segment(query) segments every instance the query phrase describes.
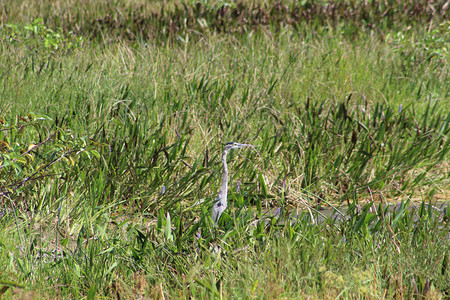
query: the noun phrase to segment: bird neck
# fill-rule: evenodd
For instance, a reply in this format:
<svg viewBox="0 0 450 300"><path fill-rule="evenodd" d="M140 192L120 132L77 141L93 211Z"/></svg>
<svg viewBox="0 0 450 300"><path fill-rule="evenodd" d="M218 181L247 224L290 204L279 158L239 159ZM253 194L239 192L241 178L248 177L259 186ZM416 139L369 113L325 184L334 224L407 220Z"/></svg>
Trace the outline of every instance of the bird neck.
<svg viewBox="0 0 450 300"><path fill-rule="evenodd" d="M227 156L227 153L222 154L223 172L222 183L221 188L219 194L220 194L224 197L226 197L227 193L228 185L228 169L226 160Z"/></svg>

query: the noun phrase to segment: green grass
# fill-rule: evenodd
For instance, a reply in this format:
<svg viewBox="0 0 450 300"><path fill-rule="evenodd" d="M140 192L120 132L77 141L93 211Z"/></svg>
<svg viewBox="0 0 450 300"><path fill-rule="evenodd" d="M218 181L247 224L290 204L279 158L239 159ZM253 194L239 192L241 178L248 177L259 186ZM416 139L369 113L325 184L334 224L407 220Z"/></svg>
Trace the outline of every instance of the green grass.
<svg viewBox="0 0 450 300"><path fill-rule="evenodd" d="M341 24L327 28L308 23L292 27L263 27L240 34L195 28L155 39L122 39L105 29L100 35L73 35L60 24L52 9L40 11L50 22L35 21L23 28L25 12L14 6L17 21L1 28L0 59L0 266L0 294L7 297L82 298L104 297L239 298L316 298L447 297L450 293L448 262L450 254L449 209L438 200L449 200L449 85L448 22L419 23L400 32L385 27L380 31L356 30ZM230 153L230 204L216 228L210 221L210 204L219 190L221 171L220 154L227 141L245 142L259 146L256 151L237 151ZM343 205L349 219L332 221L337 214L317 223L317 205ZM298 222L289 224L282 216L269 216L268 211L281 207L284 214L299 212ZM404 202L398 210L386 209L387 202ZM386 23L408 21L387 16Z"/></svg>

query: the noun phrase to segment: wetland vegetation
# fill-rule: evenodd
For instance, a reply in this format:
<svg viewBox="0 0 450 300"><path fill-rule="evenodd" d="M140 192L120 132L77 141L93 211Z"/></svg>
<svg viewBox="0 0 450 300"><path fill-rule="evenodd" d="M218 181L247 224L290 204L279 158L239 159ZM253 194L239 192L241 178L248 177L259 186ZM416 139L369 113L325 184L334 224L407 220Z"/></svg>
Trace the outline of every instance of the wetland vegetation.
<svg viewBox="0 0 450 300"><path fill-rule="evenodd" d="M445 298L450 296L449 170L450 99L448 2L442 1L242 1L87 1L0 1L0 233L0 297L85 298L365 298ZM236 151L229 153L229 205L215 227L210 216L211 205L220 188L222 167L220 157L225 143L232 141L257 145L257 151ZM320 209L335 210L334 214L323 215Z"/></svg>

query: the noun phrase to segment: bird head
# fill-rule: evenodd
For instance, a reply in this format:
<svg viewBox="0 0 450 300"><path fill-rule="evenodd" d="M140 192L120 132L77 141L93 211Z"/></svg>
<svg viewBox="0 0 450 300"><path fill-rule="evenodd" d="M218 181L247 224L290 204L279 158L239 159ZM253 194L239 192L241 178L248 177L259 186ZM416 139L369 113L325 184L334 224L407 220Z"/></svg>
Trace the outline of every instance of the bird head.
<svg viewBox="0 0 450 300"><path fill-rule="evenodd" d="M247 147L251 147L255 148L255 146L248 144L242 144L234 142L230 142L225 145L224 151L228 152L229 150L241 148Z"/></svg>

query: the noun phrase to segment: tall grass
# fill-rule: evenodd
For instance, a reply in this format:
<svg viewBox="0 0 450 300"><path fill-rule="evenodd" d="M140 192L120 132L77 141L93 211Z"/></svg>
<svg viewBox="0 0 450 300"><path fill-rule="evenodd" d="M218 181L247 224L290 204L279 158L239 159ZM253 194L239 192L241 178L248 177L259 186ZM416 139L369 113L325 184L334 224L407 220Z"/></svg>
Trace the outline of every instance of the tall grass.
<svg viewBox="0 0 450 300"><path fill-rule="evenodd" d="M445 50L445 31L423 27L399 33L388 31L381 36L362 31L352 36L335 28L311 33L307 28L251 31L243 35L185 32L155 42L142 39L109 43L50 29L48 23L36 21L29 27L3 27L1 47L0 154L0 263L4 267L0 276L1 294L67 298L103 296L108 297L258 297L380 297L448 295L449 209L436 201L448 198L449 106L448 54ZM211 222L209 207L220 186L222 145L229 141L248 142L260 146L258 150L230 153L230 205L216 228ZM346 217L335 215L323 218L316 209L323 205L347 203ZM397 209L385 203L404 201ZM280 208L281 215L272 216L272 209ZM413 209L412 199L422 204Z"/></svg>

